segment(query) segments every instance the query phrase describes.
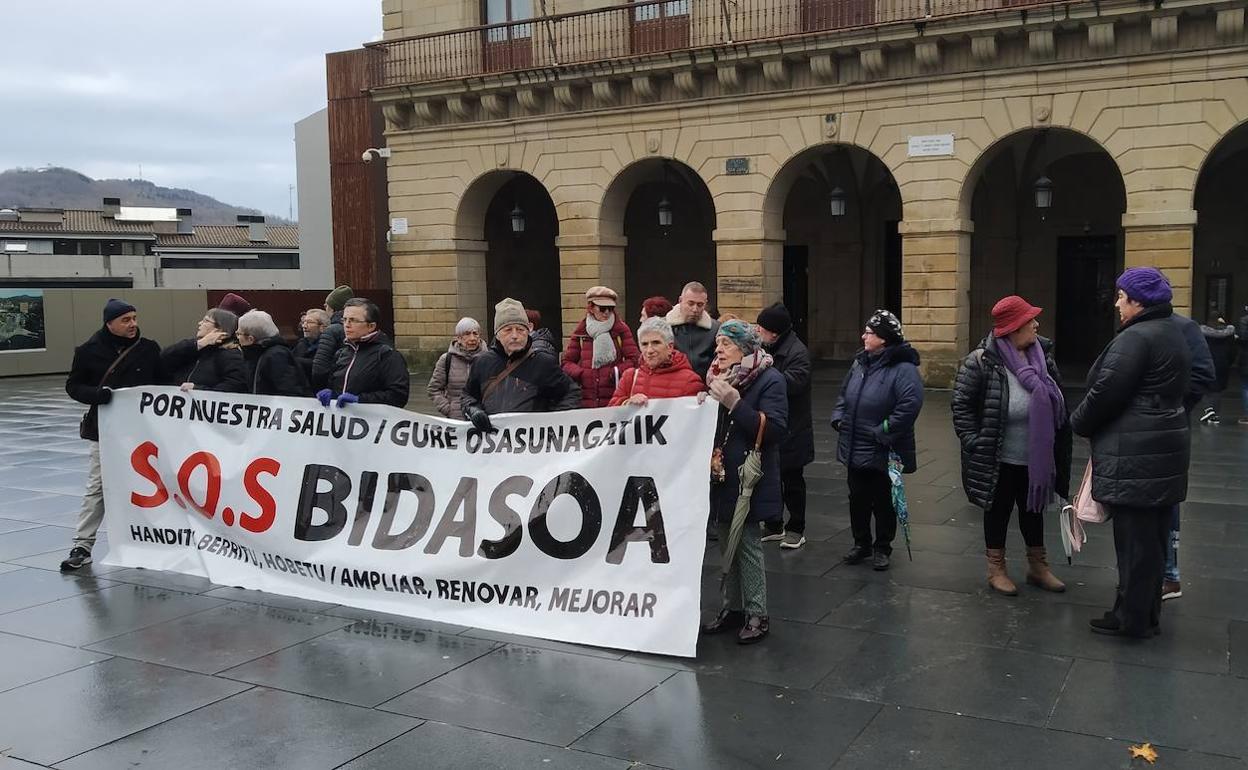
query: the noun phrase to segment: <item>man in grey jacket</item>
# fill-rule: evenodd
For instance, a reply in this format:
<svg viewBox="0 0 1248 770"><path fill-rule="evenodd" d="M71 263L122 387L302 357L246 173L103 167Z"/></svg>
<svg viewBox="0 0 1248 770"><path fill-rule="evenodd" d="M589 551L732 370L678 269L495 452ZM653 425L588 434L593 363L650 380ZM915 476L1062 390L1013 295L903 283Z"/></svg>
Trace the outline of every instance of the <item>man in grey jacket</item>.
<svg viewBox="0 0 1248 770"><path fill-rule="evenodd" d="M715 340L720 325L707 314L708 291L704 285L695 281L687 284L683 287L678 303L668 314L666 319L672 328L677 349L686 355L694 371L704 380L715 354Z"/></svg>

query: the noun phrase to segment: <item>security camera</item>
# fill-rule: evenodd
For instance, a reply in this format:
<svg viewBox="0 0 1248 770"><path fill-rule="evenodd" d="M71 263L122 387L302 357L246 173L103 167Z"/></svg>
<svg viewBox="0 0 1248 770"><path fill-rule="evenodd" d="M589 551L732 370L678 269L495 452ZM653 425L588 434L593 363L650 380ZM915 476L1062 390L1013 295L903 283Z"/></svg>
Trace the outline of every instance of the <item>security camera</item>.
<svg viewBox="0 0 1248 770"><path fill-rule="evenodd" d="M390 148L368 148L361 155L363 162L367 163L371 162L374 154L380 158L391 158L391 152Z"/></svg>

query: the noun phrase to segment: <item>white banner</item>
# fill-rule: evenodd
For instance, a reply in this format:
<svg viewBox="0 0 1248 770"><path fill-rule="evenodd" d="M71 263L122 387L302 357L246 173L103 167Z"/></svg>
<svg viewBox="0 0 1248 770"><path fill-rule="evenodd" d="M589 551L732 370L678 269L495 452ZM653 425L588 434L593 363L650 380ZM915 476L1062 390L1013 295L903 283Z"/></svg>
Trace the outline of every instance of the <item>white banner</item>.
<svg viewBox="0 0 1248 770"><path fill-rule="evenodd" d="M147 387L119 391L101 413L101 453L110 548L104 564L174 571L208 578L215 583L498 631L594 645L684 656L695 655L716 405L689 398L651 401L649 406L493 417L496 433L481 435L468 424L372 404L325 408L316 401Z"/></svg>

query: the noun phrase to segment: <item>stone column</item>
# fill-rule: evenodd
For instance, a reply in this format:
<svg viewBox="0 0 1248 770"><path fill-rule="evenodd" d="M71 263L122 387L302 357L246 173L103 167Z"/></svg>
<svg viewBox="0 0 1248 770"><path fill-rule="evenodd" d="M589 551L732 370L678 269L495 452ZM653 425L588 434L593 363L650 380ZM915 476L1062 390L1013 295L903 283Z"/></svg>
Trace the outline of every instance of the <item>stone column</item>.
<svg viewBox="0 0 1248 770"><path fill-rule="evenodd" d="M562 235L556 238L556 245L559 251L563 326L561 339L566 341L585 314L585 293L591 286L604 285L616 290L620 299L618 312L628 323L631 318L625 294L625 249L627 238L620 236L607 236L594 234Z"/></svg>
<svg viewBox="0 0 1248 770"><path fill-rule="evenodd" d="M783 298L783 232L777 234L754 228L729 229L717 229L711 235L716 244L717 310L720 314L732 313L752 323L762 309Z"/></svg>
<svg viewBox="0 0 1248 770"><path fill-rule="evenodd" d="M946 387L952 384L960 361L970 351L970 258L973 223L967 219L902 221L898 226L903 239L903 263L902 320L907 338L921 354L921 369L927 385Z"/></svg>
<svg viewBox="0 0 1248 770"><path fill-rule="evenodd" d="M1163 211L1159 212L1135 212L1124 214L1122 221L1124 233L1124 267L1151 266L1162 270L1170 280L1174 291L1174 307L1177 312L1190 316L1192 311L1193 258L1194 250L1194 229L1197 219L1197 211Z"/></svg>
<svg viewBox="0 0 1248 770"><path fill-rule="evenodd" d="M483 326L487 323L485 269L486 242L477 240L430 240L419 242L398 241L391 244L396 343L399 349L417 357L443 353L453 333L456 322L463 316L475 317Z"/></svg>

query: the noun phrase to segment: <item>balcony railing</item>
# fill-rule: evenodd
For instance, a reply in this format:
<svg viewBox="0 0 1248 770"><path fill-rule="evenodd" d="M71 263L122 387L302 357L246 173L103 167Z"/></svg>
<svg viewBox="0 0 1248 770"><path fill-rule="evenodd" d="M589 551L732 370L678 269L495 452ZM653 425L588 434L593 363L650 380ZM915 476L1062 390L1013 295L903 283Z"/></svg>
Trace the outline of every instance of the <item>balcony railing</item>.
<svg viewBox="0 0 1248 770"><path fill-rule="evenodd" d="M405 85L500 73L613 60L670 51L809 35L830 31L870 28L889 23L912 22L998 11L1072 4L1069 0L650 0L628 4L372 43L371 82L373 87Z"/></svg>

